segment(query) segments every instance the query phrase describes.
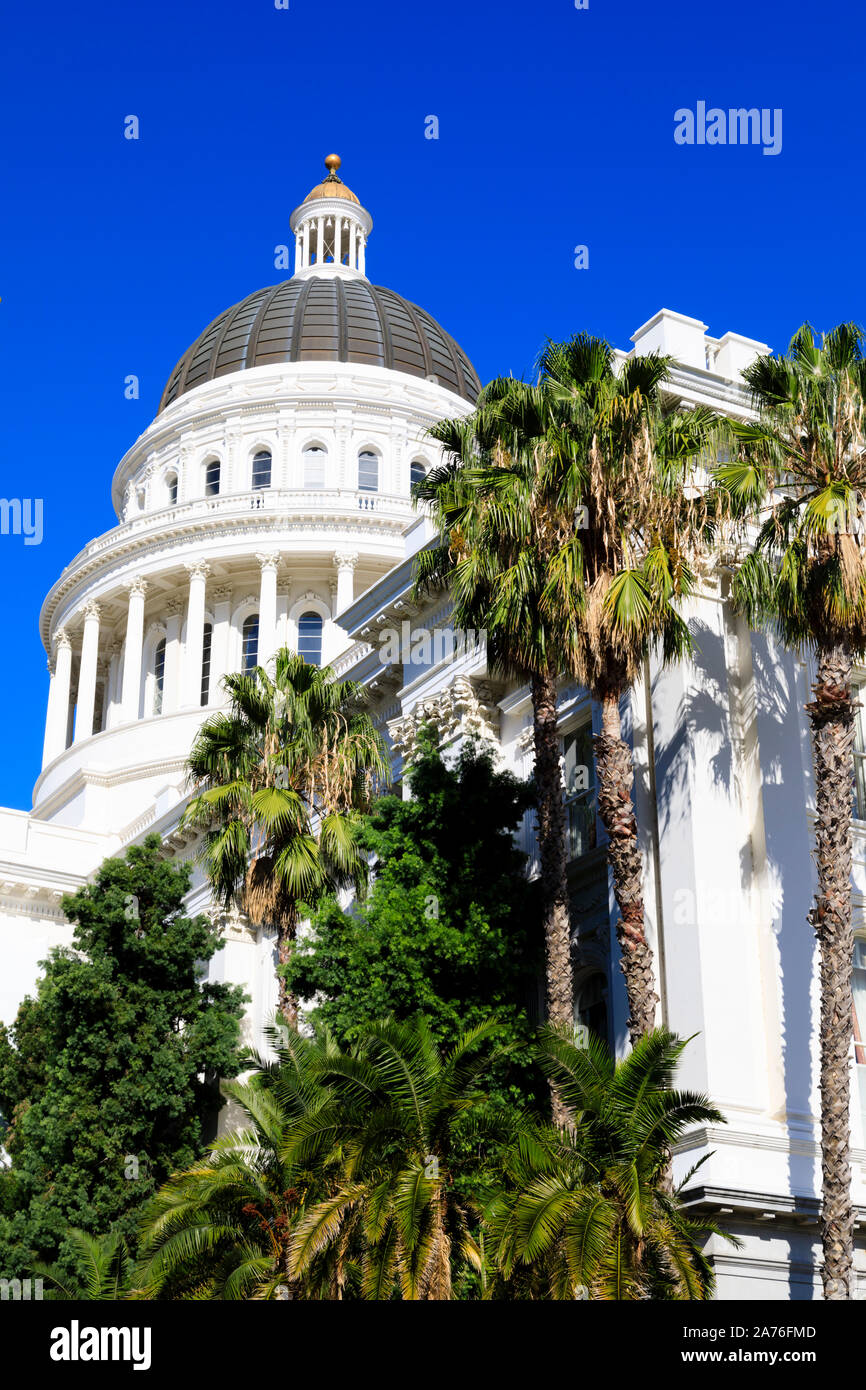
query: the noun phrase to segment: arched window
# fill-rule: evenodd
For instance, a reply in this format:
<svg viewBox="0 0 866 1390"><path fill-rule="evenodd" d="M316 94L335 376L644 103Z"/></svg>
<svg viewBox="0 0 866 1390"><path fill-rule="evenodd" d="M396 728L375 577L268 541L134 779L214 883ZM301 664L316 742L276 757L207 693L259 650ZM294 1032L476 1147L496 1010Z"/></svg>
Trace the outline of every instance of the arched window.
<svg viewBox="0 0 866 1390"><path fill-rule="evenodd" d="M205 469L205 476L204 491L206 496L215 496L219 494L220 486L221 465L219 460L214 459L207 462Z"/></svg>
<svg viewBox="0 0 866 1390"><path fill-rule="evenodd" d="M317 613L312 611L307 611L298 618L298 652L307 664L320 666L322 657L323 618Z"/></svg>
<svg viewBox="0 0 866 1390"><path fill-rule="evenodd" d="M358 457L358 490L363 491L376 492L379 487L379 460L377 455L371 451L362 451Z"/></svg>
<svg viewBox="0 0 866 1390"><path fill-rule="evenodd" d="M252 490L269 488L271 484L271 474L272 458L270 453L266 451L260 451L255 454L252 465Z"/></svg>
<svg viewBox="0 0 866 1390"><path fill-rule="evenodd" d="M599 970L585 977L576 990L574 1010L574 1021L582 1041L591 1033L604 1042L608 1041L607 997L608 993L606 978Z"/></svg>
<svg viewBox="0 0 866 1390"><path fill-rule="evenodd" d="M325 485L325 472L327 452L323 447L316 445L311 445L303 451L303 485L305 489L323 489Z"/></svg>
<svg viewBox="0 0 866 1390"><path fill-rule="evenodd" d="M413 489L418 483L422 482L426 475L426 469L424 464L419 461L412 461L410 469L410 485Z"/></svg>
<svg viewBox="0 0 866 1390"><path fill-rule="evenodd" d="M252 614L246 618L243 625L242 634L243 657L242 668L246 674L256 667L258 660L259 614Z"/></svg>
<svg viewBox="0 0 866 1390"><path fill-rule="evenodd" d="M162 637L155 648L154 658L153 715L161 715L163 707L165 670L166 639Z"/></svg>
<svg viewBox="0 0 866 1390"><path fill-rule="evenodd" d="M178 490L178 479L176 474L168 474L165 479L168 505L173 506L177 504Z"/></svg>
<svg viewBox="0 0 866 1390"><path fill-rule="evenodd" d="M205 623L203 635L203 648L200 702L201 706L207 706L209 698L212 638L212 623Z"/></svg>

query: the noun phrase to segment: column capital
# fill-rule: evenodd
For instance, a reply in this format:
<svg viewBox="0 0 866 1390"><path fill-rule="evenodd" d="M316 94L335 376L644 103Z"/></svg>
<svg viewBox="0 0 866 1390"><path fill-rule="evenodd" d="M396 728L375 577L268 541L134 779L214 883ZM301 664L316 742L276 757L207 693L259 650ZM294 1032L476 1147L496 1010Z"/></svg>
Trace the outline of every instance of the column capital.
<svg viewBox="0 0 866 1390"><path fill-rule="evenodd" d="M347 569L353 572L359 559L358 552L342 551L338 551L334 553L334 563L337 569Z"/></svg>
<svg viewBox="0 0 866 1390"><path fill-rule="evenodd" d="M183 600L179 598L169 599L165 604L165 611L168 617L172 617L180 615L183 611L184 605Z"/></svg>
<svg viewBox="0 0 866 1390"><path fill-rule="evenodd" d="M68 633L65 628L62 627L57 629L54 636L54 645L55 651L61 647L71 648L71 640Z"/></svg>
<svg viewBox="0 0 866 1390"><path fill-rule="evenodd" d="M140 576L136 576L125 579L123 583L123 587L128 590L130 597L134 595L145 595L148 587L147 580Z"/></svg>
<svg viewBox="0 0 866 1390"><path fill-rule="evenodd" d="M257 553L256 558L263 572L267 570L277 571L281 557L280 551L269 552Z"/></svg>
<svg viewBox="0 0 866 1390"><path fill-rule="evenodd" d="M83 612L85 621L92 620L99 620L101 613L101 607L97 602L90 600L84 605Z"/></svg>
<svg viewBox="0 0 866 1390"><path fill-rule="evenodd" d="M230 601L232 592L231 586L222 585L211 589L211 600L215 603Z"/></svg>
<svg viewBox="0 0 866 1390"><path fill-rule="evenodd" d="M205 560L186 560L183 565L190 575L190 580L199 579L205 580L210 572L210 564Z"/></svg>

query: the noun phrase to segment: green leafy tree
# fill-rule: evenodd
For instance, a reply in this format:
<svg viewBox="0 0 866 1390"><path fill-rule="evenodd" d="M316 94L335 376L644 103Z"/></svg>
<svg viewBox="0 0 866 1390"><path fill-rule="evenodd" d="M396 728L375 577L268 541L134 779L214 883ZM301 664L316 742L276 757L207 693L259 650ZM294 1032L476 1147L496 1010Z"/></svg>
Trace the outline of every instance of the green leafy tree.
<svg viewBox="0 0 866 1390"><path fill-rule="evenodd" d="M542 1036L542 1055L567 1108L568 1123L561 1128L523 1122L510 1154L505 1185L487 1209L488 1251L499 1269L490 1295L565 1300L708 1299L713 1291L713 1271L700 1246L716 1227L710 1222L694 1222L682 1209L668 1179L670 1148L690 1126L725 1122L705 1096L673 1089L674 1071L685 1044L662 1029L638 1039L626 1060L617 1063L602 1042L592 1037L579 1047L565 1030L549 1029Z"/></svg>
<svg viewBox="0 0 866 1390"><path fill-rule="evenodd" d="M374 867L372 888L347 911L332 897L314 915L311 933L299 940L287 977L298 996L316 1000L309 1017L316 1028L326 1027L343 1044L357 1041L373 1021L389 1015L402 1020L422 1014L440 1046L452 1047L462 1033L495 1014L500 1022L500 1054L491 1083L499 1095L517 1097L534 1086L534 1028L529 1007L535 998L542 948L536 888L526 880L525 857L514 844L513 833L532 801L532 788L509 773L497 771L490 751L468 742L451 767L445 765L430 733L423 731L409 773L411 800L388 795L372 805L361 839Z"/></svg>
<svg viewBox="0 0 866 1390"><path fill-rule="evenodd" d="M220 1104L218 1078L236 1074L239 1067L238 1037L244 997L236 987L202 981L202 967L219 947L219 934L206 917L187 918L183 902L190 883L189 869L161 858L159 837L154 836L122 857L104 861L92 884L63 899L63 911L74 927L72 948L56 950L48 959L35 996L24 1001L14 1026L0 1035L0 1110L9 1124L3 1140L12 1162L0 1208L0 1274L15 1278L30 1258L60 1259L68 1274L77 1268L78 1252L66 1238L70 1226L94 1235L132 1236L140 1206L170 1173L192 1161Z"/></svg>
<svg viewBox="0 0 866 1390"><path fill-rule="evenodd" d="M294 1026L298 1007L285 982L302 905L314 905L327 890L364 882L367 862L359 846L359 833L374 781L386 772L380 738L362 704L364 695L358 683L336 681L330 669L312 666L286 648L276 653L273 677L260 666L248 674L230 675L224 682L232 704L228 713L217 713L202 726L190 756L189 771L196 790L183 821L203 832L202 861L217 898L227 907L237 902L255 923L273 925L278 935L279 1010Z"/></svg>
<svg viewBox="0 0 866 1390"><path fill-rule="evenodd" d="M823 1206L821 1211L824 1298L848 1300L852 1297L854 1233L850 1157L850 1050L853 1032L851 834L855 702L852 697L852 664L866 655L866 562L862 510L866 486L866 365L862 330L845 322L817 341L810 325L800 327L784 356L761 356L744 372L757 414L750 422L730 422L733 456L717 468L716 482L734 513L746 523L746 555L735 571L732 598L753 625L773 628L787 647L812 652L817 666L813 700L806 708L811 725L816 797L815 839L818 892L809 919L819 942L821 995L820 1068Z"/></svg>

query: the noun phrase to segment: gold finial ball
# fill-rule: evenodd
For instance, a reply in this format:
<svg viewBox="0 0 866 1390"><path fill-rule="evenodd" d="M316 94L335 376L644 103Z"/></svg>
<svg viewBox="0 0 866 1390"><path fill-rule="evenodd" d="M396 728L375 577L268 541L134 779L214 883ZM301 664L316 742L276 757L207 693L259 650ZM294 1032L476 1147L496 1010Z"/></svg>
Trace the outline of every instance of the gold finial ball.
<svg viewBox="0 0 866 1390"><path fill-rule="evenodd" d="M324 162L330 173L335 173L341 166L341 159L339 155L331 153L327 156Z"/></svg>

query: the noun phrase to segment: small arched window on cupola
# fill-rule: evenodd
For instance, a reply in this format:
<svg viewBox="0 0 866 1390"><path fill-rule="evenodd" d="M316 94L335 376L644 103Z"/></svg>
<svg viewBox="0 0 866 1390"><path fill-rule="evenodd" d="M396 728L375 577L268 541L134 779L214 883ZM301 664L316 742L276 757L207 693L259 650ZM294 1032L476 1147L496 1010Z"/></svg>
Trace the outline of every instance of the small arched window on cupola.
<svg viewBox="0 0 866 1390"><path fill-rule="evenodd" d="M258 663L259 616L256 612L248 616L243 623L242 634L242 668L244 673L251 673Z"/></svg>
<svg viewBox="0 0 866 1390"><path fill-rule="evenodd" d="M323 489L325 485L325 474L327 455L326 449L319 445L314 444L307 447L303 452L303 488L308 489Z"/></svg>
<svg viewBox="0 0 866 1390"><path fill-rule="evenodd" d="M217 459L211 459L205 464L204 475L204 495L210 497L218 495L220 491L221 469L220 461Z"/></svg>
<svg viewBox="0 0 866 1390"><path fill-rule="evenodd" d="M176 473L171 472L166 475L165 479L166 497L168 506L176 506L178 497L178 478Z"/></svg>
<svg viewBox="0 0 866 1390"><path fill-rule="evenodd" d="M359 491L376 492L379 488L379 456L370 450L365 450L358 455L358 487Z"/></svg>
<svg viewBox="0 0 866 1390"><path fill-rule="evenodd" d="M411 463L410 470L410 487L414 490L415 486L424 480L426 476L426 468L423 462L416 460Z"/></svg>
<svg viewBox="0 0 866 1390"><path fill-rule="evenodd" d="M252 464L252 490L270 489L271 483L272 457L269 451L259 451L254 456Z"/></svg>
<svg viewBox="0 0 866 1390"><path fill-rule="evenodd" d="M163 710L165 674L166 638L162 637L154 649L154 665L153 672L154 676L153 691L153 716L159 716Z"/></svg>
<svg viewBox="0 0 866 1390"><path fill-rule="evenodd" d="M323 621L320 614L312 610L302 613L298 620L298 653L306 663L315 666L321 666L322 656Z"/></svg>

